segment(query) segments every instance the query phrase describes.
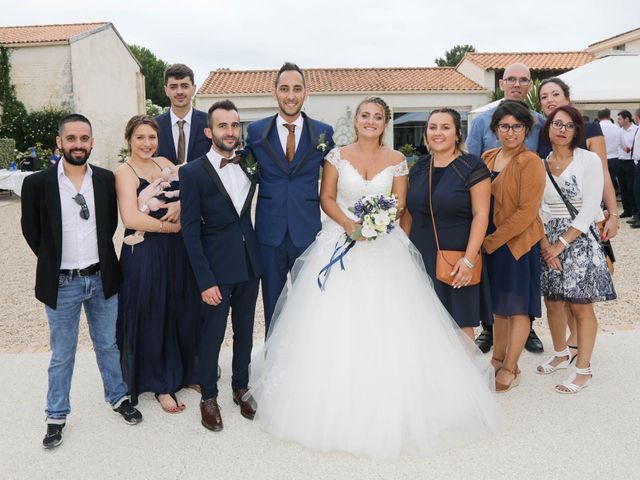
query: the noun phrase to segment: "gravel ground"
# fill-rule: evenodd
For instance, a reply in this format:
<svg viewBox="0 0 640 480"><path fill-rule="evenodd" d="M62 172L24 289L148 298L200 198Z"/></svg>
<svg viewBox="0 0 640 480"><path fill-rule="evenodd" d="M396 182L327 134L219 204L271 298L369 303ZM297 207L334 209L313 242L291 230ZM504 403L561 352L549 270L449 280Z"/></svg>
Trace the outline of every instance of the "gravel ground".
<svg viewBox="0 0 640 480"><path fill-rule="evenodd" d="M2 283L0 290L0 353L38 352L49 350L48 328L44 307L34 296L36 258L28 247L21 234L20 225L20 198L2 193L0 197L0 217L2 221L2 228L0 232L0 249L3 253L0 268ZM640 279L638 252L640 252L640 230L633 230L623 221L619 235L612 241L617 259L614 281L618 296L616 301L596 304L596 312L600 321L600 328L604 331L634 329L640 327L640 297L637 291ZM264 321L261 297L259 296L254 335L257 340L264 337ZM85 320L81 321L79 344L79 350L90 350L91 344ZM546 316L536 322L540 334L547 334ZM118 252L122 241L123 227L121 227L114 238ZM225 343L230 344L231 334L229 325Z"/></svg>

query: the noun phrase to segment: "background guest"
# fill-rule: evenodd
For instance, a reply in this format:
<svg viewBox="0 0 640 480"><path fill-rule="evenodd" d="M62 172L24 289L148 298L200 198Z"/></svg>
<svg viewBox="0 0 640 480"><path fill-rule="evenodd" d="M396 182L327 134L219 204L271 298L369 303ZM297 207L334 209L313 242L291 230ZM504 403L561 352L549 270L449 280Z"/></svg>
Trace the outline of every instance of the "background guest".
<svg viewBox="0 0 640 480"><path fill-rule="evenodd" d="M607 165L613 186L617 194L620 192L620 188L618 179L619 163L618 155L621 144L621 128L610 119L610 110L606 108L598 111L598 118L600 127L604 136L607 156Z"/></svg>
<svg viewBox="0 0 640 480"><path fill-rule="evenodd" d="M633 217L638 218L639 213L636 210L634 190L635 174L635 166L632 157L632 149L635 149L633 141L638 128L632 121L632 114L627 110L622 110L617 117L618 124L622 130L621 146L619 152L619 160L620 160L618 177L620 182L621 196L623 211L620 218Z"/></svg>
<svg viewBox="0 0 640 480"><path fill-rule="evenodd" d="M597 320L593 307L594 302L615 299L616 296L603 252L599 244L599 235L594 222L603 219L600 203L602 197L604 178L601 160L595 153L579 148L584 138L584 124L580 113L572 106L560 106L550 114L543 128L543 138L551 144L553 150L546 161L547 176L542 206L542 214L546 235L541 242L543 260L541 282L555 352L553 356L537 368L538 372L546 374L568 367L572 359L566 340L567 319L565 310L568 305L576 322L578 352L575 371L563 383L556 386L557 393L577 393L588 384L592 376L591 359L597 332Z"/></svg>
<svg viewBox="0 0 640 480"><path fill-rule="evenodd" d="M479 157L466 153L462 139L460 114L452 109L444 108L432 111L426 125L425 142L432 154L420 158L410 171L407 199L407 213L402 217L401 224L404 230L410 233L410 238L422 255L427 271L432 278L437 295L459 326L473 339L473 328L484 322L488 325L493 324L486 272L483 268L481 283L473 286L469 285L473 269L480 258L479 251L487 229L491 190L489 172ZM436 279L436 242L430 210L430 198L432 198L435 222L441 249L465 251L465 255L452 268L453 286L449 285ZM434 176L429 180L430 165Z"/></svg>
<svg viewBox="0 0 640 480"><path fill-rule="evenodd" d="M544 229L539 214L545 182L545 171L540 158L534 153L527 150L524 143L535 122L526 104L519 101L504 101L494 112L490 126L497 136L502 147L485 152L482 157L492 175L492 195L488 234L483 243L486 265L490 281L492 306L494 318L494 348L492 362L496 369L496 392L503 392L519 384L520 371L517 364L530 330L530 316L541 317L540 268L540 251L538 243L544 235Z"/></svg>

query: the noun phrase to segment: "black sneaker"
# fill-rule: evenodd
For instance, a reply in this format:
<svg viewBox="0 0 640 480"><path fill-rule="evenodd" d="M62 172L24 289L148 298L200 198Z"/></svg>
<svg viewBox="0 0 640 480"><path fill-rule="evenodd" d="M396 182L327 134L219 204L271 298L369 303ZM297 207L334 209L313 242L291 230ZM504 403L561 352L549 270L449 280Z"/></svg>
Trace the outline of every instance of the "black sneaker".
<svg viewBox="0 0 640 480"><path fill-rule="evenodd" d="M140 423L143 419L141 412L131 405L130 399L125 399L120 405L119 407L113 409L113 412L122 416L123 420L128 424L133 425Z"/></svg>
<svg viewBox="0 0 640 480"><path fill-rule="evenodd" d="M57 424L47 423L47 431L42 443L44 449L52 449L60 445L63 441L62 437L62 433L67 423Z"/></svg>

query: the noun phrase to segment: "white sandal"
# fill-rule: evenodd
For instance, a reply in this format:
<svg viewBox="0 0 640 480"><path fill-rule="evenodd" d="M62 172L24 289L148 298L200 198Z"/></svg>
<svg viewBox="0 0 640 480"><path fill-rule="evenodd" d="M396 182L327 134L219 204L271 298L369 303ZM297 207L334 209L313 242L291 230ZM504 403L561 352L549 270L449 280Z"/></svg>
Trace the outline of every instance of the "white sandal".
<svg viewBox="0 0 640 480"><path fill-rule="evenodd" d="M571 359L571 353L568 346L564 350L559 352L555 351L553 356L549 358L546 362L536 368L536 372L539 374L549 374L561 369L566 369L569 367ZM567 359L557 365L551 365L551 362L556 358L561 358L563 357L567 357Z"/></svg>
<svg viewBox="0 0 640 480"><path fill-rule="evenodd" d="M592 378L587 379L583 385L577 385L573 382L578 374L583 375L593 375L592 371L591 366L584 369L576 367L575 372L570 375L565 381L555 387L555 392L562 394L575 394L587 387L590 382ZM559 388L564 386L564 389Z"/></svg>

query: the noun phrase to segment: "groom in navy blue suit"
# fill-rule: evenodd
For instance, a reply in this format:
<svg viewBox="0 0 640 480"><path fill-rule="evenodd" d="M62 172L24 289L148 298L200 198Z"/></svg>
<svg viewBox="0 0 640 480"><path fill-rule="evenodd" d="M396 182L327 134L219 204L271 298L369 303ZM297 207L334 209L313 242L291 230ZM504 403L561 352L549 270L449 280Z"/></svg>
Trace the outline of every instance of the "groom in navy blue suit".
<svg viewBox="0 0 640 480"><path fill-rule="evenodd" d="M218 404L217 369L220 347L224 338L228 315L230 309L233 331L232 387L234 400L244 418L253 419L255 407L251 398L247 398L255 309L262 266L256 237L251 220L251 205L256 187L256 181L241 168L239 156L233 156L240 139L240 121L236 107L230 100L213 103L208 113L209 127L204 131L213 142L212 149L205 155L179 168L182 235L203 301L203 320L199 334L197 369L202 394L201 409L202 424L210 430L219 431L223 426Z"/></svg>
<svg viewBox="0 0 640 480"><path fill-rule="evenodd" d="M204 130L208 125L206 113L192 108L191 101L196 89L193 71L187 66L183 64L175 64L169 66L164 73L165 93L170 100L171 106L168 111L155 118L160 127L159 143L157 155L167 158L175 164L181 164L198 158L207 153L211 147L211 140L205 135Z"/></svg>
<svg viewBox="0 0 640 480"><path fill-rule="evenodd" d="M314 240L321 227L318 185L320 168L326 155L333 146L333 130L331 126L313 119L301 112L308 93L303 73L297 65L286 62L278 72L274 82L273 94L278 103L279 114L251 123L248 128L246 145L257 161L260 169L260 183L256 214L256 231L263 265L262 290L266 332L268 330L277 300L286 282L287 276L297 258Z"/></svg>

